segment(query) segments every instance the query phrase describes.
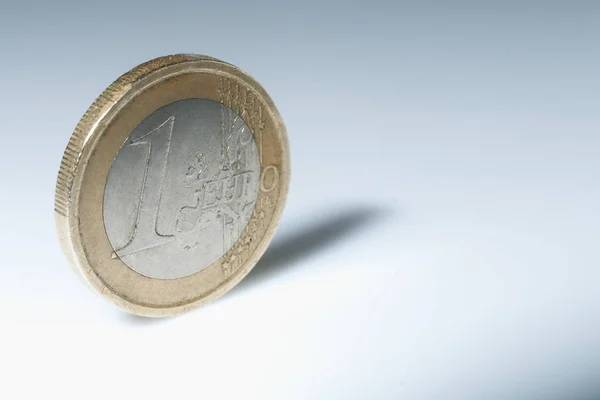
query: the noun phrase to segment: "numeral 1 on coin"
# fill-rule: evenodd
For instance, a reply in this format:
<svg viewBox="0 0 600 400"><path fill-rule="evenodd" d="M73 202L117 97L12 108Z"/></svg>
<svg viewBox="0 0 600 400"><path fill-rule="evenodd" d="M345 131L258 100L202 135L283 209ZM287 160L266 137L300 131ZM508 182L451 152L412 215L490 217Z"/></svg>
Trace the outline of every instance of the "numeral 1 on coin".
<svg viewBox="0 0 600 400"><path fill-rule="evenodd" d="M129 146L147 146L146 164L139 198L137 207L135 223L132 235L127 244L115 252L119 256L125 256L165 244L174 240L174 235L159 234L157 227L157 222L162 191L174 123L174 117L170 117L155 129L131 141Z"/></svg>

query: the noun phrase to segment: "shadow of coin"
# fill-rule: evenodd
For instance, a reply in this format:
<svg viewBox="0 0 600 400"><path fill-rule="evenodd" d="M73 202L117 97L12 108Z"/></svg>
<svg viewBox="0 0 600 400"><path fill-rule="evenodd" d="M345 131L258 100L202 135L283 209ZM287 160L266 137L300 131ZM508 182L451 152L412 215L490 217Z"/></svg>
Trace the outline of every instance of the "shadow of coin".
<svg viewBox="0 0 600 400"><path fill-rule="evenodd" d="M273 275L281 273L325 250L339 244L351 236L367 230L377 223L383 220L385 215L389 215L387 209L375 207L359 207L337 212L332 216L301 227L296 230L288 231L276 236L273 242L251 272L231 292L237 292L247 289L267 279Z"/></svg>

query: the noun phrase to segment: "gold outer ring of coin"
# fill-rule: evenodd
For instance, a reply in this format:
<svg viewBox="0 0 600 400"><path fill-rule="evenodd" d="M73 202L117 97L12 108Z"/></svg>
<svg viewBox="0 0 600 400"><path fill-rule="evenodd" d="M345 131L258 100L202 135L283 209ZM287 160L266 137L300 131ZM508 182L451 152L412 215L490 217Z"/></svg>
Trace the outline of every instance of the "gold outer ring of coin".
<svg viewBox="0 0 600 400"><path fill-rule="evenodd" d="M80 277L99 294L127 311L138 315L155 317L176 315L193 309L219 297L236 285L254 266L265 251L274 234L283 210L288 190L290 176L289 151L285 126L271 98L255 80L235 66L210 57L190 54L180 54L158 58L139 65L116 80L93 102L76 127L62 158L56 187L55 212L58 234L62 249ZM135 272L114 255L103 222L103 194L111 164L120 148L132 131L143 119L162 106L187 98L205 98L220 102L238 113L253 132L258 145L260 161L260 184L255 208L245 229L236 243L216 262L192 275L176 279L153 279Z"/></svg>

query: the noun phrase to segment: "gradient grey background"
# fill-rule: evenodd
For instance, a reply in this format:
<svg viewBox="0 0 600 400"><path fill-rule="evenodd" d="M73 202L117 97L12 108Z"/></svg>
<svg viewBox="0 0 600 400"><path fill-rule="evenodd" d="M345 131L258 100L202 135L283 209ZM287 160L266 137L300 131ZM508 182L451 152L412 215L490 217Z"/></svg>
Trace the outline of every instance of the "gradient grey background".
<svg viewBox="0 0 600 400"><path fill-rule="evenodd" d="M3 173L0 215L0 371L0 398L98 398L415 399L600 399L600 160L600 3L592 1L431 2L337 1L173 1L49 1L0 2L0 169ZM96 96L116 77L146 59L181 51L207 54L241 66L263 84L277 103L289 130L292 160L292 186L280 229L267 255L241 285L216 303L180 318L154 321L131 317L103 301L78 282L58 248L52 211L55 180L62 152L77 121Z"/></svg>

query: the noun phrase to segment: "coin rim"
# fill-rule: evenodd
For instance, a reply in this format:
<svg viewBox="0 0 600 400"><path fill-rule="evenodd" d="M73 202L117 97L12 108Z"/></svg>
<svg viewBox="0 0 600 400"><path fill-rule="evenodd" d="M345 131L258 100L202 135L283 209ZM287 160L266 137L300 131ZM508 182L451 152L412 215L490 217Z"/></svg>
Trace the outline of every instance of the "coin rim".
<svg viewBox="0 0 600 400"><path fill-rule="evenodd" d="M113 82L92 104L81 119L69 141L64 153L57 179L55 202L55 215L59 240L62 248L74 269L83 281L96 292L127 311L139 315L155 317L175 315L198 307L219 297L235 286L254 266L272 239L281 216L288 192L290 174L289 161L289 150L285 126L277 109L266 91L249 75L233 65L211 57L192 54L179 54L153 59L134 68ZM138 82L159 71L168 75L169 70L181 68L184 64L192 69L198 65L210 65L216 74L226 69L257 93L271 117L275 126L275 133L280 142L281 152L281 170L279 174L280 190L273 216L258 246L249 258L230 279L207 295L188 303L162 307L151 306L135 302L107 287L94 271L94 266L89 264L78 228L79 222L79 199L86 165L96 144L107 125L105 119L110 115L115 116L119 111L119 107L127 104L129 96L141 93L136 86ZM104 186L107 182L100 182Z"/></svg>

